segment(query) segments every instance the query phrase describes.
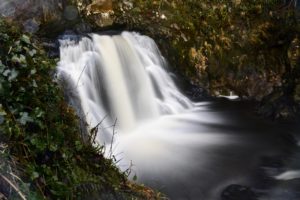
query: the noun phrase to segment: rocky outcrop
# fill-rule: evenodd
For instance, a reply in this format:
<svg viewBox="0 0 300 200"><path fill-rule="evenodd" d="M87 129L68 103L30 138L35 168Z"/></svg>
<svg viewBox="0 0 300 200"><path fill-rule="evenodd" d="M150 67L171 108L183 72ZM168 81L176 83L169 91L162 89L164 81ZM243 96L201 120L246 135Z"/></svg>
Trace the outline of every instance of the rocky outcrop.
<svg viewBox="0 0 300 200"><path fill-rule="evenodd" d="M112 25L114 20L113 15L113 2L110 0L96 0L92 1L78 0L13 0L9 1L0 1L0 15L8 20L16 22L20 24L26 32L33 33L37 33L41 35L49 37L61 34L66 30L71 30L77 33L91 32L93 27L104 27Z"/></svg>
<svg viewBox="0 0 300 200"><path fill-rule="evenodd" d="M80 2L78 3L77 4L81 11L82 10L87 19L91 22L100 27L110 26L112 25L114 21L114 17L113 4L112 0L93 0L90 4L86 4L86 5Z"/></svg>
<svg viewBox="0 0 300 200"><path fill-rule="evenodd" d="M45 0L47 1L39 0L12 0L10 1L1 1L0 6L0 15L8 19L9 20L13 20L18 22L23 25L24 30L28 32L33 33L37 32L42 24L53 21L58 21L62 19L62 14L64 10L65 0Z"/></svg>
<svg viewBox="0 0 300 200"><path fill-rule="evenodd" d="M258 196L251 190L251 188L245 186L233 184L224 189L224 190L221 195L222 199L223 200L258 200Z"/></svg>

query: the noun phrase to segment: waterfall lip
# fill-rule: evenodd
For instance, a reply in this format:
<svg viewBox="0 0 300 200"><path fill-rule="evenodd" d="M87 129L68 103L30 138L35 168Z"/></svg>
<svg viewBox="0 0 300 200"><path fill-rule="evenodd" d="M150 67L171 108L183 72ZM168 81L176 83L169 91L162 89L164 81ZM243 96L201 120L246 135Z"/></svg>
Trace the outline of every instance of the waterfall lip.
<svg viewBox="0 0 300 200"><path fill-rule="evenodd" d="M125 31L123 30L105 30L101 31L97 31L93 33L101 36L104 35L112 36L119 35L123 34L121 33Z"/></svg>
<svg viewBox="0 0 300 200"><path fill-rule="evenodd" d="M76 41L77 43L81 41L81 39L86 37L90 39L92 39L92 35L95 34L102 36L106 36L104 35L111 36L120 35L125 31L123 30L104 30L100 31L97 31L89 33L82 33L78 34L72 31L66 31L66 32L62 34L57 37L58 40L68 40L68 39L72 41Z"/></svg>

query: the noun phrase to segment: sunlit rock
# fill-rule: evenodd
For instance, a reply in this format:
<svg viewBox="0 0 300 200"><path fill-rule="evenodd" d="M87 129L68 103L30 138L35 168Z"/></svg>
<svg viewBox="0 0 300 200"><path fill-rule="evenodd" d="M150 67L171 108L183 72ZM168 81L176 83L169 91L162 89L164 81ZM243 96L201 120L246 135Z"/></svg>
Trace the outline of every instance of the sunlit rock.
<svg viewBox="0 0 300 200"><path fill-rule="evenodd" d="M258 199L256 194L251 190L251 188L245 186L237 185L234 184L229 186L222 192L222 200L256 200Z"/></svg>
<svg viewBox="0 0 300 200"><path fill-rule="evenodd" d="M88 5L87 9L90 13L94 14L101 13L106 13L110 11L112 11L112 1L110 0L95 0L89 5Z"/></svg>
<svg viewBox="0 0 300 200"><path fill-rule="evenodd" d="M94 0L93 2L86 7L86 12L89 17L92 18L96 25L101 27L108 26L112 25L114 21L113 16L114 12L113 11L113 4L111 0Z"/></svg>

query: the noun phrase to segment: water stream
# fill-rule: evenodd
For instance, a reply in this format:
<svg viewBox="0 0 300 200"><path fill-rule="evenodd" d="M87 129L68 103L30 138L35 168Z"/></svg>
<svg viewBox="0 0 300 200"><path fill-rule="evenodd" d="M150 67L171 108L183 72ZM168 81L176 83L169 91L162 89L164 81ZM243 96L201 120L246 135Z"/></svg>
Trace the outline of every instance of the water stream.
<svg viewBox="0 0 300 200"><path fill-rule="evenodd" d="M102 35L92 34L87 37L72 39L66 37L61 40L60 54L61 58L57 68L58 78L64 86L69 102L74 106L81 117L91 128L97 126L101 122L97 140L101 144L110 146L113 138L112 151L106 153L114 155L121 170L132 169L131 177L137 175L138 181L166 193L172 199L198 199L202 200L219 199L223 189L230 184L238 184L253 186L262 193L266 190L271 191L269 182L261 180L265 177L282 182L287 176L289 181L299 177L297 169L287 174L283 167L275 167L266 161L276 158L281 158L291 154L294 141L286 135L294 130L287 125L279 125L253 117L253 106L245 103L222 100L194 103L180 92L171 76L165 61L153 40L146 36L142 36L136 33L123 32L119 35Z"/></svg>

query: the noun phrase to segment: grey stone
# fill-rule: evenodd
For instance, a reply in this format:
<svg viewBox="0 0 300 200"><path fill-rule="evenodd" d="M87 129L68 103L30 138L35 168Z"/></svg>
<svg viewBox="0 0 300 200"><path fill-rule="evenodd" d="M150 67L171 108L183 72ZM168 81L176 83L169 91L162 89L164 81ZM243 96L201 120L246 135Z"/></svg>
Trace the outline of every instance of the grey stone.
<svg viewBox="0 0 300 200"><path fill-rule="evenodd" d="M24 29L26 32L33 33L37 32L39 29L39 23L35 21L37 20L34 19L29 19L27 20L23 23Z"/></svg>

